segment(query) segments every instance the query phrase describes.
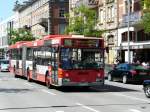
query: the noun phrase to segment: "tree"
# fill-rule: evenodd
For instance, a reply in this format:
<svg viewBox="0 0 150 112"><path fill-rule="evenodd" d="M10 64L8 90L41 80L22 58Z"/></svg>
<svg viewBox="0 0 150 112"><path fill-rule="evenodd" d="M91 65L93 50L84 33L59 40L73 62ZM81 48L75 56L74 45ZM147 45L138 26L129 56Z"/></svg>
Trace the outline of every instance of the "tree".
<svg viewBox="0 0 150 112"><path fill-rule="evenodd" d="M142 3L143 9L150 9L150 0L142 0Z"/></svg>
<svg viewBox="0 0 150 112"><path fill-rule="evenodd" d="M96 11L89 8L83 5L81 5L81 6L74 9L73 12L75 16L71 17L71 16L69 13L67 16L69 20L69 24L67 28L66 29L65 33L68 34L77 34L81 35L90 36L100 37L102 35L103 31L101 30L96 29L95 26L96 26L98 22L97 20L97 16Z"/></svg>
<svg viewBox="0 0 150 112"><path fill-rule="evenodd" d="M10 30L9 34L10 38L9 40L9 44L14 44L19 41L30 41L35 40L35 38L32 34L30 30L25 28L21 28L17 30L16 29Z"/></svg>
<svg viewBox="0 0 150 112"><path fill-rule="evenodd" d="M143 27L144 27L145 34L146 33L150 33L150 13L146 13L146 15L145 13L142 19L142 23L141 21Z"/></svg>
<svg viewBox="0 0 150 112"><path fill-rule="evenodd" d="M145 33L150 33L150 0L143 0L142 3L144 15L143 16L141 23L144 28Z"/></svg>

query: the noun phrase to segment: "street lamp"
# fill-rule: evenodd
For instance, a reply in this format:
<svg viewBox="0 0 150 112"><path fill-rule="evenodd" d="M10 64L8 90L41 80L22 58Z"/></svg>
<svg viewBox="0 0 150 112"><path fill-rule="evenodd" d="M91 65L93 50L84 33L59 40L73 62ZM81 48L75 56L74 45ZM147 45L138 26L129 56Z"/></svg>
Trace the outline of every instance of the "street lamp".
<svg viewBox="0 0 150 112"><path fill-rule="evenodd" d="M132 0L127 0L128 8L128 62L129 64L131 60L130 59L130 28L129 30L130 26L130 7Z"/></svg>

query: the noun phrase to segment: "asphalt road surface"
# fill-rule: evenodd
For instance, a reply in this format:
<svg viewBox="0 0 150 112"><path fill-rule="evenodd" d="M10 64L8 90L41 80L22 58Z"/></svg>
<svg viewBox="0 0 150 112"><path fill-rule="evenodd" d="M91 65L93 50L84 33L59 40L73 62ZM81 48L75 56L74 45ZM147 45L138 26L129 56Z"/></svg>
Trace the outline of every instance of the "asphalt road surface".
<svg viewBox="0 0 150 112"><path fill-rule="evenodd" d="M150 99L146 98L142 89L142 85L132 84L123 84L119 82L108 82L106 79L106 85L103 87L92 87L88 89L84 88L77 88L73 87L69 88L61 88L49 89L42 84L35 82L30 83L28 82L24 79L18 78L14 78L12 74L5 72L4 73L0 73L0 112L150 112Z"/></svg>

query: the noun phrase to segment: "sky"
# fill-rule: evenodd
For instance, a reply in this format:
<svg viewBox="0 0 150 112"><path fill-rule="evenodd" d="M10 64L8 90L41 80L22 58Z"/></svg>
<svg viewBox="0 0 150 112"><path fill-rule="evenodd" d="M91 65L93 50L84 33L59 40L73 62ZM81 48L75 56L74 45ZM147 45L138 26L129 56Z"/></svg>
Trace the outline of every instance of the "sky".
<svg viewBox="0 0 150 112"><path fill-rule="evenodd" d="M13 14L13 10L14 6L16 0L0 0L0 20L4 20L11 16ZM21 2L25 0L19 0Z"/></svg>

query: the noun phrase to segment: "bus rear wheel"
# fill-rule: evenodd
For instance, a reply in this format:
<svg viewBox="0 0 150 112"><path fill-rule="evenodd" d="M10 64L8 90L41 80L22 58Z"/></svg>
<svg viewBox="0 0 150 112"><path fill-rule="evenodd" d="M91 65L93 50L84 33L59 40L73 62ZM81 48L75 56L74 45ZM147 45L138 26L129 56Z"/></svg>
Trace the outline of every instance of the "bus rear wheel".
<svg viewBox="0 0 150 112"><path fill-rule="evenodd" d="M27 72L27 81L30 82L32 81L30 77L30 74L28 69Z"/></svg>

